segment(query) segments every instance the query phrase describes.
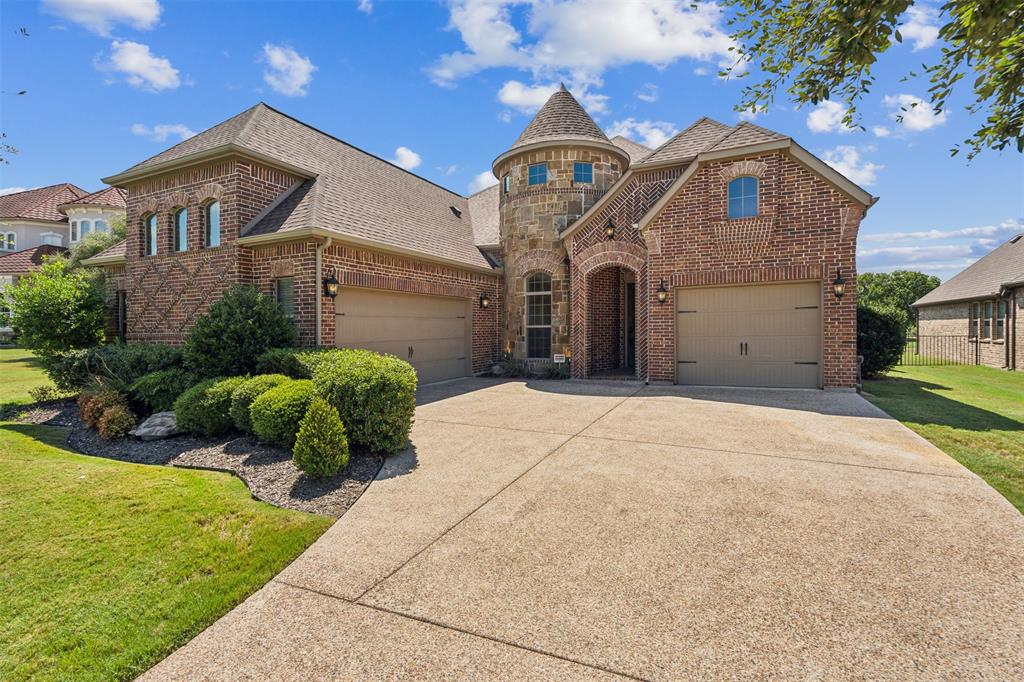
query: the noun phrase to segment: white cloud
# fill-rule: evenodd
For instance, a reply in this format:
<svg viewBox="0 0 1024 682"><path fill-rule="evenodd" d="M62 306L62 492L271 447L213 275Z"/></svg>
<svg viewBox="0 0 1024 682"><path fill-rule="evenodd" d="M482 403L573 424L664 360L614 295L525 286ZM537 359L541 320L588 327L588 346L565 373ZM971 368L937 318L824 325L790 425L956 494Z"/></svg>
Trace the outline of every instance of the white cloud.
<svg viewBox="0 0 1024 682"><path fill-rule="evenodd" d="M860 152L856 147L848 145L840 145L831 150L826 150L822 156L822 160L853 182L863 186L870 186L876 182L878 171L882 170L884 166L870 162L861 158Z"/></svg>
<svg viewBox="0 0 1024 682"><path fill-rule="evenodd" d="M167 58L155 56L151 52L149 46L131 41L121 41L115 40L112 44L111 53L108 61L97 64L97 69L120 72L129 84L138 88L155 92L179 87L181 83L178 69L174 68Z"/></svg>
<svg viewBox="0 0 1024 682"><path fill-rule="evenodd" d="M297 53L293 48L269 43L263 45L264 58L268 66L264 73L264 80L274 91L287 96L305 96L313 73L318 68L307 58Z"/></svg>
<svg viewBox="0 0 1024 682"><path fill-rule="evenodd" d="M359 0L357 7L358 10L367 14L372 13L373 9L373 4L372 0Z"/></svg>
<svg viewBox="0 0 1024 682"><path fill-rule="evenodd" d="M458 169L457 165L452 164L447 166L440 166L436 167L436 170L441 173L445 176L449 176L455 173Z"/></svg>
<svg viewBox="0 0 1024 682"><path fill-rule="evenodd" d="M842 121L848 110L842 104L828 100L821 102L808 113L806 124L809 130L814 133L833 133L846 134L852 132L856 129L849 126Z"/></svg>
<svg viewBox="0 0 1024 682"><path fill-rule="evenodd" d="M736 115L742 121L752 122L757 119L759 113L748 110L743 110Z"/></svg>
<svg viewBox="0 0 1024 682"><path fill-rule="evenodd" d="M3 196L20 192L27 191L29 188L14 186L12 187L0 188L0 196Z"/></svg>
<svg viewBox="0 0 1024 682"><path fill-rule="evenodd" d="M934 8L922 3L917 3L910 6L905 13L906 21L898 28L903 38L913 40L913 51L919 51L930 47L938 40L939 32L938 22L940 13Z"/></svg>
<svg viewBox="0 0 1024 682"><path fill-rule="evenodd" d="M889 137L891 134L891 130L884 126L873 126L871 130L876 137L883 138Z"/></svg>
<svg viewBox="0 0 1024 682"><path fill-rule="evenodd" d="M1003 221L997 225L988 225L949 230L902 231L867 234L862 233L859 237L860 241L891 242L928 239L932 240L966 238L978 238L979 242L993 241L985 238L995 238L994 243L1000 243L1003 239L1021 232L1024 228L1024 219L1012 218Z"/></svg>
<svg viewBox="0 0 1024 682"><path fill-rule="evenodd" d="M609 137L621 135L651 148L659 147L679 131L671 123L662 121L637 120L633 118L628 118L624 120L613 122L606 132Z"/></svg>
<svg viewBox="0 0 1024 682"><path fill-rule="evenodd" d="M896 261L908 263L916 263L930 261L942 260L959 257L969 257L973 254L970 244L953 244L946 245L886 247L871 249L858 249L858 257L880 261Z"/></svg>
<svg viewBox="0 0 1024 682"><path fill-rule="evenodd" d="M157 142L162 142L173 136L183 140L187 139L196 135L196 133L183 124L157 124L151 127L141 123L136 123L131 126L131 133L137 136L146 137Z"/></svg>
<svg viewBox="0 0 1024 682"><path fill-rule="evenodd" d="M513 80L504 83L497 95L499 102L514 108L522 113L532 113L537 111L550 97L559 88L558 84L552 83L541 85L528 86L519 81Z"/></svg>
<svg viewBox="0 0 1024 682"><path fill-rule="evenodd" d="M921 132L943 124L948 120L948 109L937 114L930 103L916 96L904 93L904 94L884 96L883 105L890 109L890 116L902 129L912 132Z"/></svg>
<svg viewBox="0 0 1024 682"><path fill-rule="evenodd" d="M484 171L474 177L469 186L469 193L474 194L494 185L498 184L498 180L494 176L491 171Z"/></svg>
<svg viewBox="0 0 1024 682"><path fill-rule="evenodd" d="M635 94L636 98L645 102L654 102L658 100L660 95L659 89L657 85L652 83L645 83Z"/></svg>
<svg viewBox="0 0 1024 682"><path fill-rule="evenodd" d="M955 274L1006 241L1010 236L1020 233L1024 227L1024 218L1009 218L996 224L953 229L935 229L916 231L899 231L875 233L860 233L859 240L863 243L881 243L883 246L863 248L858 251L858 266L861 271L890 271L900 269L914 269L945 276Z"/></svg>
<svg viewBox="0 0 1024 682"><path fill-rule="evenodd" d="M43 10L78 24L99 35L108 36L114 25L123 23L139 30L153 29L159 19L162 9L157 0L43 0Z"/></svg>
<svg viewBox="0 0 1024 682"><path fill-rule="evenodd" d="M408 148L400 145L395 151L395 155L391 162L396 165L407 170L411 170L419 166L422 160L419 154Z"/></svg>

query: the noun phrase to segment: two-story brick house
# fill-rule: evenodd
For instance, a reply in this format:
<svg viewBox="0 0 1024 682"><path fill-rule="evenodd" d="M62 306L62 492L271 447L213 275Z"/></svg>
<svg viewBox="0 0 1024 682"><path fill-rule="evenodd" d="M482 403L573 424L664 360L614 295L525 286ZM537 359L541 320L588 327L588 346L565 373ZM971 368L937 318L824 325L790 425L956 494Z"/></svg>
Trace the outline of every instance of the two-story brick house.
<svg viewBox="0 0 1024 682"><path fill-rule="evenodd" d="M605 135L565 88L553 95L518 139L492 163L498 184L466 199L262 104L105 180L128 191L128 240L92 260L109 269L125 310L127 339L180 342L198 316L232 283L254 284L278 299L295 321L302 343L367 347L409 358L425 382L483 372L504 355L531 362L569 361L576 378L612 376L681 383L849 388L856 382L855 291L836 297L834 280L854 281L857 227L874 198L786 137L745 122L735 127L702 118L655 150Z"/></svg>

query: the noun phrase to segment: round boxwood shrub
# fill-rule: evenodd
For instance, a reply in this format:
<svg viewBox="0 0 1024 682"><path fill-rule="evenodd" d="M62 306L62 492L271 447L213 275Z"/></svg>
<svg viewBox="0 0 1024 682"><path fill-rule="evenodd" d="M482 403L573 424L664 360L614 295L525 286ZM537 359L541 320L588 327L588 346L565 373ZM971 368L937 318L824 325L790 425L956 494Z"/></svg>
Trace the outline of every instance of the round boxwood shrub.
<svg viewBox="0 0 1024 682"><path fill-rule="evenodd" d="M139 408L142 413L149 414L171 410L176 399L196 381L195 376L181 368L172 368L154 371L144 375L131 384L129 388L129 397L133 405Z"/></svg>
<svg viewBox="0 0 1024 682"><path fill-rule="evenodd" d="M238 430L252 434L253 430L250 412L251 403L258 397L269 390L285 382L290 381L288 377L282 374L266 374L253 377L244 381L234 390L231 400L230 415L235 426Z"/></svg>
<svg viewBox="0 0 1024 682"><path fill-rule="evenodd" d="M417 382L415 371L410 364L393 356L380 354L364 350L340 349L330 355L315 369L313 379L318 392L336 408L346 428L350 442L373 452L392 453L402 449L406 444L413 420Z"/></svg>
<svg viewBox="0 0 1024 682"><path fill-rule="evenodd" d="M235 286L228 290L221 299L212 305L207 313L199 318L189 334L184 346L184 355L187 366L202 376L235 375L250 373L254 370L258 357L268 349L291 345L297 336L294 326L277 304L252 286Z"/></svg>
<svg viewBox="0 0 1024 682"><path fill-rule="evenodd" d="M314 370L322 363L329 361L344 350L336 348L309 347L307 348L275 348L267 351L260 356L256 364L256 372L260 374L269 374L276 373L299 379L308 379L312 378Z"/></svg>
<svg viewBox="0 0 1024 682"><path fill-rule="evenodd" d="M293 461L298 468L308 475L317 478L324 478L332 476L347 466L349 458L349 448L344 426L335 408L322 398L314 397L305 415L301 421L293 450Z"/></svg>
<svg viewBox="0 0 1024 682"><path fill-rule="evenodd" d="M97 428L101 437L108 440L125 438L137 423L136 417L127 406L118 404L108 407L103 412L98 422Z"/></svg>
<svg viewBox="0 0 1024 682"><path fill-rule="evenodd" d="M313 382L309 380L288 380L265 392L251 403L250 414L254 433L261 441L291 447L294 443L300 422L305 415L315 391Z"/></svg>
<svg viewBox="0 0 1024 682"><path fill-rule="evenodd" d="M230 414L231 396L234 391L247 377L233 377L209 379L193 386L180 395L173 405L178 427L185 431L210 436L219 435L230 431L233 425Z"/></svg>
<svg viewBox="0 0 1024 682"><path fill-rule="evenodd" d="M858 354L863 357L861 372L863 378L872 378L886 372L899 362L905 345L906 318L902 311L892 308L877 308L859 305L857 311L858 333Z"/></svg>

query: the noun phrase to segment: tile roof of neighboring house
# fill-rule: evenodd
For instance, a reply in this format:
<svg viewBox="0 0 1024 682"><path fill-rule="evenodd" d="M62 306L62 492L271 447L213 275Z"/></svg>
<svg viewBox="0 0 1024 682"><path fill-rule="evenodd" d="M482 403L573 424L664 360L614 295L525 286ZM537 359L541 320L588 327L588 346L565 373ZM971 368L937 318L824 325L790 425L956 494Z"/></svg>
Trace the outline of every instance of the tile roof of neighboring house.
<svg viewBox="0 0 1024 682"><path fill-rule="evenodd" d="M527 145L552 140L582 140L609 143L608 138L579 103L562 85L547 101L515 142L510 149L514 149Z"/></svg>
<svg viewBox="0 0 1024 682"><path fill-rule="evenodd" d="M52 255L66 252L67 248L47 244L42 245L0 256L0 274L22 274L39 270L45 257Z"/></svg>
<svg viewBox="0 0 1024 682"><path fill-rule="evenodd" d="M500 241L500 233L499 229L500 217L499 207L500 195L500 186L496 184L492 186L474 194L468 198L469 210L476 245L480 247L499 245Z"/></svg>
<svg viewBox="0 0 1024 682"><path fill-rule="evenodd" d="M682 162L693 158L700 152L709 150L734 130L732 127L718 122L706 117L702 117L673 137L655 150L643 160L644 164L655 163Z"/></svg>
<svg viewBox="0 0 1024 682"><path fill-rule="evenodd" d="M58 206L86 195L86 191L70 183L61 183L53 185L11 194L0 196L0 219L14 219L19 218L28 220L50 222L66 222L66 217L57 211Z"/></svg>
<svg viewBox="0 0 1024 682"><path fill-rule="evenodd" d="M626 152L629 158L631 163L636 163L642 160L652 152L650 148L627 138L621 135L617 135L610 140L612 144Z"/></svg>
<svg viewBox="0 0 1024 682"><path fill-rule="evenodd" d="M127 194L123 189L115 187L108 187L78 198L74 200L66 202L57 207L62 214L64 207L80 205L84 205L101 206L126 209L127 205Z"/></svg>
<svg viewBox="0 0 1024 682"><path fill-rule="evenodd" d="M997 295L1003 285L1024 284L1024 234L1019 234L998 247L918 300L914 305L919 306L989 297Z"/></svg>
<svg viewBox="0 0 1024 682"><path fill-rule="evenodd" d="M467 199L260 103L251 109L130 168L121 175L135 173L155 165L187 158L196 153L211 151L228 144L308 172L313 177L291 188L272 209L261 215L243 230L243 237L316 227L389 246L413 250L452 262L486 268L492 267L476 246Z"/></svg>

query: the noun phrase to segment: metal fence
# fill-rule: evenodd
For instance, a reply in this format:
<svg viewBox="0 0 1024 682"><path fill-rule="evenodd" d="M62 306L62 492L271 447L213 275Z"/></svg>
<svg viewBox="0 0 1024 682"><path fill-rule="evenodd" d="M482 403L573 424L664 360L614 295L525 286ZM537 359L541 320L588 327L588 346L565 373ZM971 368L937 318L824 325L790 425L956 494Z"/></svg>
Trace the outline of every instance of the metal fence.
<svg viewBox="0 0 1024 682"><path fill-rule="evenodd" d="M932 366L966 364L973 365L980 364L980 355L979 344L973 341L966 335L954 336L919 336L908 339L903 351L900 364L912 366Z"/></svg>

